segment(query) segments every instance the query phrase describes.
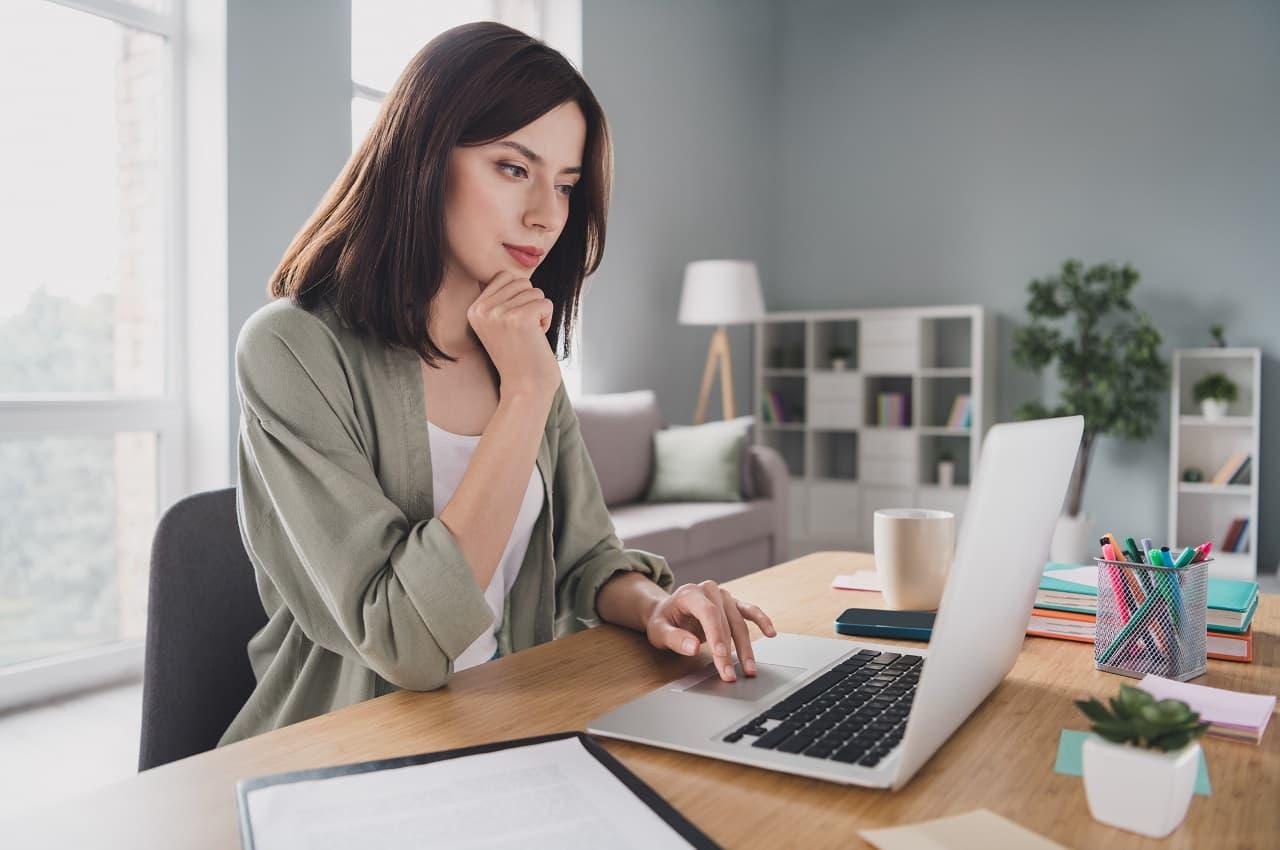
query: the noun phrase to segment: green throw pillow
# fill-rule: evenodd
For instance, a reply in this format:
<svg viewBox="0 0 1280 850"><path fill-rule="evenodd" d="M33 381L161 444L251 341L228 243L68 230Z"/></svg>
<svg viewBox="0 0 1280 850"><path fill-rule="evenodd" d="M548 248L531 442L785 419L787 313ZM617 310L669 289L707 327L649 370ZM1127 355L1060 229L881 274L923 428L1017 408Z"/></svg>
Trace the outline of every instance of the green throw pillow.
<svg viewBox="0 0 1280 850"><path fill-rule="evenodd" d="M655 431L653 437L655 470L646 498L650 502L693 501L742 501L740 486L740 472L747 435L742 423L735 419L692 426L675 426Z"/></svg>

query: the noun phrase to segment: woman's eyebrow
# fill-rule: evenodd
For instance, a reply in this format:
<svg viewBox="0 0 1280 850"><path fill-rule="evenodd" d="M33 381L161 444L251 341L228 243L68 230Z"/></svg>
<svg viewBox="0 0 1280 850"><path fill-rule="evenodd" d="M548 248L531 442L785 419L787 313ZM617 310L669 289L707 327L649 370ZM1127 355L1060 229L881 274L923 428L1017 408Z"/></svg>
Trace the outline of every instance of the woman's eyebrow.
<svg viewBox="0 0 1280 850"><path fill-rule="evenodd" d="M517 142L510 140L504 140L496 143L496 144L514 149L534 162L542 165L544 161L542 157L527 147ZM582 171L581 167L571 167L560 170L562 174L580 174Z"/></svg>

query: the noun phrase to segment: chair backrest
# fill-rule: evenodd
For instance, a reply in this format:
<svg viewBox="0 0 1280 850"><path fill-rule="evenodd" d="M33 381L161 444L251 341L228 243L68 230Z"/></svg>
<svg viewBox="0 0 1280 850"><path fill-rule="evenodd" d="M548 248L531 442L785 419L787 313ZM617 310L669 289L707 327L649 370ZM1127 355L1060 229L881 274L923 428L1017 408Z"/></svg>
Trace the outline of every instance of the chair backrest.
<svg viewBox="0 0 1280 850"><path fill-rule="evenodd" d="M253 691L255 680L247 655L247 641L268 622L256 586L253 566L245 551L237 523L235 487L192 495L169 507L158 524L151 551L139 761L139 771L212 749Z"/></svg>

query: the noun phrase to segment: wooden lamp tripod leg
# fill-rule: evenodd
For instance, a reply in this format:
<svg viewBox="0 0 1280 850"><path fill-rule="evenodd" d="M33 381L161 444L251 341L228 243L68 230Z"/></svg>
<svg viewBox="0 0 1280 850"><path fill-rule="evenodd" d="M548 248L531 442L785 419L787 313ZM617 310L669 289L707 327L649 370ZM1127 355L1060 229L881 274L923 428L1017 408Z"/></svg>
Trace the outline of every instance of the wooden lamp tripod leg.
<svg viewBox="0 0 1280 850"><path fill-rule="evenodd" d="M725 420L734 417L734 399L732 379L730 347L726 329L722 324L713 334L710 343L693 424L700 424L704 422L712 384L716 371L720 372L723 411Z"/></svg>

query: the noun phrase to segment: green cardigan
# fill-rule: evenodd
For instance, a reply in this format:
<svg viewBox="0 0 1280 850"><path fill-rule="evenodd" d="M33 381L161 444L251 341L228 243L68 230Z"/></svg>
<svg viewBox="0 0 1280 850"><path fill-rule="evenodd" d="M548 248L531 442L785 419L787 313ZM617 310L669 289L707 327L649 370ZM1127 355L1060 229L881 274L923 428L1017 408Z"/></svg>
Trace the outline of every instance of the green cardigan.
<svg viewBox="0 0 1280 850"><path fill-rule="evenodd" d="M247 644L257 686L218 744L225 744L400 689L427 691L447 685L461 652L493 625L493 615L451 531L433 515L432 470L420 358L408 348L389 345L349 327L327 303L309 311L284 298L264 305L246 320L236 343L235 365L241 412L238 451L237 511L241 538L255 569L258 590L269 621ZM562 382L551 405L536 460L545 495L497 637L503 656L597 624L596 592L616 572L638 570L669 592L676 582L667 561L657 554L621 547Z"/></svg>

